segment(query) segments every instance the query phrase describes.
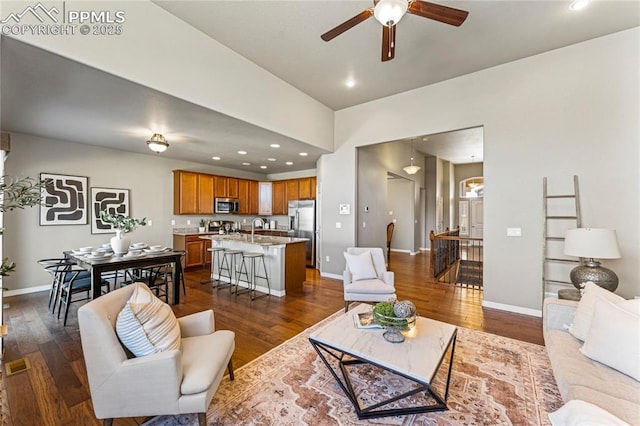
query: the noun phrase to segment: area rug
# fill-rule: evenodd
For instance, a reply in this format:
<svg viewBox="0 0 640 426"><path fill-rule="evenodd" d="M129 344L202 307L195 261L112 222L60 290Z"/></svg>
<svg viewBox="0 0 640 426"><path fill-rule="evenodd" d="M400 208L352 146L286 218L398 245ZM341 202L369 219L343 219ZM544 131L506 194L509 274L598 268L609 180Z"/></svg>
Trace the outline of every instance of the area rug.
<svg viewBox="0 0 640 426"><path fill-rule="evenodd" d="M308 341L309 334L342 313L338 312L237 370L233 383L226 377L222 382L207 413L208 425L365 425L550 425L547 413L559 409L562 403L544 347L469 329L459 328L449 392L447 411L363 420L358 420L353 407ZM381 396L391 395L408 386L408 381L372 366L360 366L352 370L352 380L360 399L370 404L379 400ZM150 421L148 426L197 425L196 415L158 417ZM437 390L444 389L447 364L437 374L433 384Z"/></svg>

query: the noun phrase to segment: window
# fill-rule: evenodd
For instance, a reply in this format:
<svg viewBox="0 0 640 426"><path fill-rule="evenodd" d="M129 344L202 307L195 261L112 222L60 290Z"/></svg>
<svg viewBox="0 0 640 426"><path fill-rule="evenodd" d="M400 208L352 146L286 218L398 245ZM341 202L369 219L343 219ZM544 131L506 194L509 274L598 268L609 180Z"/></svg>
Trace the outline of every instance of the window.
<svg viewBox="0 0 640 426"><path fill-rule="evenodd" d="M483 197L484 189L484 177L472 177L462 180L460 183L460 187L459 198L472 198Z"/></svg>

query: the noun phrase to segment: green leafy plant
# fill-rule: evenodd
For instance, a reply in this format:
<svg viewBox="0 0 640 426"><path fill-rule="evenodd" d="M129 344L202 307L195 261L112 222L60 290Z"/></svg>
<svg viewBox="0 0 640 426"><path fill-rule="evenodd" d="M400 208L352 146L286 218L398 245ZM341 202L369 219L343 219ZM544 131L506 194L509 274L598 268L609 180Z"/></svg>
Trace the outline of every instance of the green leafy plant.
<svg viewBox="0 0 640 426"><path fill-rule="evenodd" d="M206 223L204 219L200 219L199 226L201 227L205 227L205 223Z"/></svg>
<svg viewBox="0 0 640 426"><path fill-rule="evenodd" d="M5 176L0 176L0 193L2 196L0 203L0 213L3 213L27 207L33 207L42 204L42 190L50 180L39 180L31 177L17 178ZM0 264L0 277L9 276L16 268L16 264L5 257ZM4 228L0 228L0 234L4 232Z"/></svg>
<svg viewBox="0 0 640 426"><path fill-rule="evenodd" d="M106 223L110 223L118 230L123 231L123 233L128 233L133 231L139 226L146 226L147 222L147 218L138 219L118 214L114 214L110 213L106 210L100 210L100 216L101 220Z"/></svg>

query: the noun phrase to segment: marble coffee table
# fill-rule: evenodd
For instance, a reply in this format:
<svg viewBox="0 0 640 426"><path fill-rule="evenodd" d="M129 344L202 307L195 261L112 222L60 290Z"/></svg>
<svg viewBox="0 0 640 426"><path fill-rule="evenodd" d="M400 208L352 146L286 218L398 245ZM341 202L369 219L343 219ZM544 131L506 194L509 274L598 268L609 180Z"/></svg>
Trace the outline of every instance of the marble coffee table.
<svg viewBox="0 0 640 426"><path fill-rule="evenodd" d="M416 318L416 326L411 330L403 333L406 341L399 343L391 343L383 339L383 329L360 329L355 326L354 313L371 311L372 305L361 304L312 334L309 339L314 348L339 385L353 404L359 419L420 413L446 410L449 385L455 347L457 328L453 325L421 317ZM414 382L415 386L410 390L400 395L395 395L386 400L364 407L359 402L349 374L349 366L366 363L376 366ZM443 397L431 385L448 352L450 352L446 382ZM433 400L424 395L425 404L398 407L396 403L391 409L389 405L403 400L416 395L422 392L428 394ZM334 363L329 362L333 357Z"/></svg>

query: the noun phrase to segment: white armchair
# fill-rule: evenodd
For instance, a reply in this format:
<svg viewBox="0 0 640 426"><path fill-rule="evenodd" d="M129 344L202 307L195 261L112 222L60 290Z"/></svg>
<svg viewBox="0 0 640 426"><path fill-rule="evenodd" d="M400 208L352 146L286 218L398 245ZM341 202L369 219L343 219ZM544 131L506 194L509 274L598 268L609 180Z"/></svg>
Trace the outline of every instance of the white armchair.
<svg viewBox="0 0 640 426"><path fill-rule="evenodd" d="M346 250L345 257L347 261L345 270L343 274L345 309L347 313L350 302L355 301L380 302L396 297L394 282L394 272L386 270L386 266L384 254L382 248L369 248L353 247Z"/></svg>
<svg viewBox="0 0 640 426"><path fill-rule="evenodd" d="M231 358L235 347L234 333L227 330L215 331L214 314L212 310L205 311L178 318L181 334L181 348L139 357L128 357L128 351L121 345L115 330L117 317L136 287L132 285L111 292L90 302L79 309L78 314L81 341L95 415L107 425L112 424L113 418L198 413L199 425L206 425L206 412L227 368L232 381L234 377Z"/></svg>

